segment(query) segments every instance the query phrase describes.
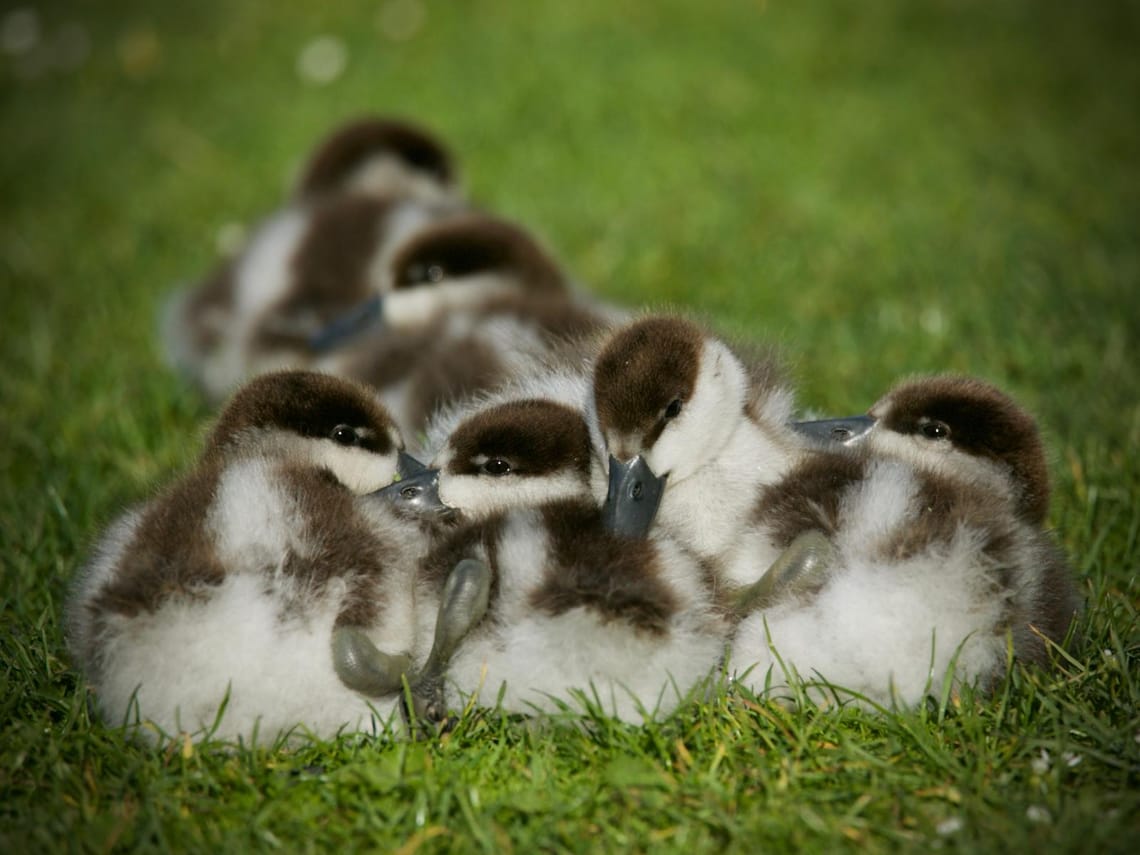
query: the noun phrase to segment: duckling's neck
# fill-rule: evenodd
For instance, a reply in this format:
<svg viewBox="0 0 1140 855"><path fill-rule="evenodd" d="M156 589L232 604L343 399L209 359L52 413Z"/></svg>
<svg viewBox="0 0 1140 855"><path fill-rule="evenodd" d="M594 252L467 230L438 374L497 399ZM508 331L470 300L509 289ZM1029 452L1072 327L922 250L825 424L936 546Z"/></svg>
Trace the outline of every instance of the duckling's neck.
<svg viewBox="0 0 1140 855"><path fill-rule="evenodd" d="M708 462L686 478L668 485L661 503L658 524L671 536L704 558L723 559L746 528L760 488L778 480L799 460L799 453L773 430L748 418L742 418L732 431L719 452Z"/></svg>

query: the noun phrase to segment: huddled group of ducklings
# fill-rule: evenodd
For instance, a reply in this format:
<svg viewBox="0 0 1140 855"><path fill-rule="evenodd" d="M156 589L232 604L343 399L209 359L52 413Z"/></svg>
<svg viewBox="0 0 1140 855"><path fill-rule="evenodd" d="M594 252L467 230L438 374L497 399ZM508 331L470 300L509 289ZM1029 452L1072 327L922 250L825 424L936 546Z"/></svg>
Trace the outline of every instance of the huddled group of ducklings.
<svg viewBox="0 0 1140 855"><path fill-rule="evenodd" d="M463 198L452 157L434 136L405 122L367 118L337 129L310 156L289 199L211 276L169 299L161 331L170 359L214 401L227 399L195 468L112 523L74 584L68 608L69 643L109 724L149 724L140 731L265 741L293 731L321 736L441 722L469 702L527 715L572 710L587 702L628 722L666 714L720 674L765 697L912 705L946 685L995 686L1013 658L1046 666L1080 610L1072 571L1046 527L1049 487L1044 451L1033 419L1002 392L977 379L941 376L901 382L858 418L796 422L792 390L773 355L742 352L683 316L628 313L589 298L526 230L478 210Z"/></svg>

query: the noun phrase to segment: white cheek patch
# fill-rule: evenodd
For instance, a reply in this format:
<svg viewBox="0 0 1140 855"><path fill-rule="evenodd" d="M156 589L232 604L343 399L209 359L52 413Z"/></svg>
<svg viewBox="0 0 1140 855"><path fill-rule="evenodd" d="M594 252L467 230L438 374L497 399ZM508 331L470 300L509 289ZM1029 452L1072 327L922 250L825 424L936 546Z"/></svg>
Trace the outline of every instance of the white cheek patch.
<svg viewBox="0 0 1140 855"><path fill-rule="evenodd" d="M398 195L429 201L445 200L453 195L439 180L422 172L411 169L404 161L388 153L382 153L368 158L353 171L345 182L345 190L383 196Z"/></svg>
<svg viewBox="0 0 1140 855"><path fill-rule="evenodd" d="M518 292L519 288L514 279L495 274L487 273L453 279L447 279L435 284L428 283L394 291L385 298L384 315L386 323L392 328L400 329L425 323L441 313L462 312L480 304L490 298ZM468 334L470 328L448 330L453 335Z"/></svg>
<svg viewBox="0 0 1140 855"><path fill-rule="evenodd" d="M906 462L920 470L961 483L972 484L1010 499L1014 497L1015 488L1007 470L992 461L965 453L956 448L951 441L945 439L935 440L916 435L906 435L886 429L879 424L873 428L864 441L874 453Z"/></svg>
<svg viewBox="0 0 1140 855"><path fill-rule="evenodd" d="M724 449L735 431L743 422L747 380L742 366L723 344L712 340L704 345L693 393L679 417L665 428L646 459L656 474L668 472L673 483L688 477Z"/></svg>
<svg viewBox="0 0 1140 855"><path fill-rule="evenodd" d="M589 486L573 473L561 473L543 476L509 475L497 477L485 475L452 475L441 473L439 491L441 502L469 514L483 515L514 508L524 508L563 498L591 498Z"/></svg>
<svg viewBox="0 0 1140 855"><path fill-rule="evenodd" d="M396 452L383 455L357 447L341 446L330 440L319 440L313 456L314 463L330 470L340 482L357 494L369 493L386 486L394 480L396 473Z"/></svg>

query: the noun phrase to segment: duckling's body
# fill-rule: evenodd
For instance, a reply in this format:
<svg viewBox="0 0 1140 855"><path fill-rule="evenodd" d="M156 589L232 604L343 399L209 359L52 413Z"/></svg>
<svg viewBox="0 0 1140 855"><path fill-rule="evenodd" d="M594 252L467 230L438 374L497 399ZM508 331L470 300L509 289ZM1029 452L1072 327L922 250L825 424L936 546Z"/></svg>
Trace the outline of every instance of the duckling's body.
<svg viewBox="0 0 1140 855"><path fill-rule="evenodd" d="M666 538L636 541L608 531L599 508L590 500L558 500L530 509L511 510L463 528L428 559L420 576L420 586L434 587L457 559L474 558L487 564L493 578L487 615L457 650L448 670L449 700L453 707L464 699L518 713L555 712L565 708L581 710L580 694L608 714L633 723L668 713L714 670L724 650L726 624L708 595L697 559Z"/></svg>
<svg viewBox="0 0 1140 855"><path fill-rule="evenodd" d="M459 646L447 670L447 703L453 706L469 695L488 706L500 701L507 711L529 713L576 706L579 691L598 701L605 711L631 722L668 711L714 668L724 650L727 622L710 595L700 559L666 537L627 537L613 532L606 524L597 494L604 493L604 475L596 446L579 406L586 382L562 379L550 385L552 398L514 398L502 392L455 422L435 459L439 498L458 511L464 521L423 563L417 585L417 602L430 603L455 565L475 559L490 576L488 613ZM424 621L417 636L421 645L433 629Z"/></svg>
<svg viewBox="0 0 1140 855"><path fill-rule="evenodd" d="M392 709L396 695L376 708L337 679L332 649L333 632L343 626L364 631L377 648L394 656L412 657L415 565L427 550L428 529L400 517L387 502L365 495L392 482L403 444L389 417L361 386L321 375L288 372L263 376L244 388L223 412L197 468L154 499L127 513L107 532L74 587L69 606L69 641L109 724L148 720L166 733L208 731L224 739L271 739L297 725L325 737L343 728L371 727L374 709L383 720Z"/></svg>
<svg viewBox="0 0 1140 855"><path fill-rule="evenodd" d="M820 677L875 703L915 703L929 692L940 692L944 678L989 688L1005 674L1008 633L1017 659L1040 665L1048 663L1048 642L1061 643L1079 609L1070 567L1043 525L1049 494L1043 451L1032 419L995 388L967 378L942 377L900 385L871 409L875 424L854 448L819 451L766 491L756 510L756 530L777 552L805 531L821 531L832 545L830 566L803 596L789 598L742 621L733 644L733 666L754 690L786 687L786 668L806 679Z"/></svg>

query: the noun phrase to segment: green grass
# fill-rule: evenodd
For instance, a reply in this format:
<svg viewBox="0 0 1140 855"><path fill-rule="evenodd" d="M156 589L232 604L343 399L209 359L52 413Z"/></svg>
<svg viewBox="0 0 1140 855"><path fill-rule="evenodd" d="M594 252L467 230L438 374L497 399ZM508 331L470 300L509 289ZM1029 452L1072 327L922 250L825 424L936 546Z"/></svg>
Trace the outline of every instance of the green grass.
<svg viewBox="0 0 1140 855"><path fill-rule="evenodd" d="M1137 620L1140 517L1140 117L1140 16L1134 3L1000 2L638 3L426 3L424 24L408 42L386 40L376 22L384 3L274 4L204 2L193 4L55 4L41 15L47 38L72 19L88 28L92 53L82 69L27 76L25 61L2 55L0 430L0 559L3 563L0 717L0 851L107 851L112 849L693 850L701 849L1131 851L1140 822L1140 625ZM1011 391L1039 416L1055 460L1053 523L1088 593L1084 651L1051 675L1016 672L998 695L901 714L779 709L726 688L664 722L636 729L593 716L581 726L540 727L478 711L443 741L399 745L357 737L287 749L144 748L88 718L83 686L64 654L59 611L69 581L102 525L194 457L208 410L165 370L155 348L153 314L171 284L208 268L218 228L266 212L305 149L335 121L363 111L399 112L433 126L454 145L478 201L535 229L593 290L624 303L693 307L729 333L781 342L794 368L804 405L831 413L863 409L902 374L946 369L982 375ZM337 34L351 52L346 74L325 88L300 83L293 67L298 50L317 33Z"/></svg>

